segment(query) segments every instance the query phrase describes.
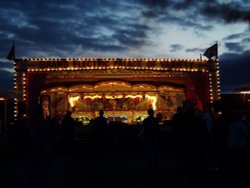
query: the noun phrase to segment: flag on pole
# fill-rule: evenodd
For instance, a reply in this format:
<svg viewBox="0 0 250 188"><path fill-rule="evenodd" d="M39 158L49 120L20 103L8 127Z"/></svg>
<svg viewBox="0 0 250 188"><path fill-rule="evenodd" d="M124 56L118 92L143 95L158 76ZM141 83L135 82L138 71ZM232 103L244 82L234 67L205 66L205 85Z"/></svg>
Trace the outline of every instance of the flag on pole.
<svg viewBox="0 0 250 188"><path fill-rule="evenodd" d="M208 48L206 50L203 55L206 56L210 61L213 57L215 61L218 57L218 45L216 42L215 44Z"/></svg>
<svg viewBox="0 0 250 188"><path fill-rule="evenodd" d="M6 58L9 60L14 60L15 58L15 44L13 41L13 44Z"/></svg>

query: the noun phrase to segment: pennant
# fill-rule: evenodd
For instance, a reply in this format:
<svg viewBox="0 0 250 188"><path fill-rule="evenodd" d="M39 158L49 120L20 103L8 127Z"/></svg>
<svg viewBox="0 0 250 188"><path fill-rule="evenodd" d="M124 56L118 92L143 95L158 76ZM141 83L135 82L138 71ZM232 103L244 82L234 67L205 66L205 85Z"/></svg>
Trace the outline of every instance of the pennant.
<svg viewBox="0 0 250 188"><path fill-rule="evenodd" d="M9 60L14 60L15 58L15 44L13 41L13 44L6 58Z"/></svg>
<svg viewBox="0 0 250 188"><path fill-rule="evenodd" d="M215 61L218 57L218 44L216 43L207 49L206 50L203 55L206 56L210 61L213 57Z"/></svg>

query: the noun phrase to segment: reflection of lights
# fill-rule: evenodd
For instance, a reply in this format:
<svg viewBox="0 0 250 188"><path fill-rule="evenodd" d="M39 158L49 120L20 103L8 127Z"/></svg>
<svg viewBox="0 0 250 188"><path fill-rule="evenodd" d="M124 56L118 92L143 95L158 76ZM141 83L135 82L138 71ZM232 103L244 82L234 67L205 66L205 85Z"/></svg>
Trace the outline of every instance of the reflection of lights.
<svg viewBox="0 0 250 188"><path fill-rule="evenodd" d="M156 110L156 104L157 100L156 96L151 96L146 94L145 97L152 100L152 106L153 110Z"/></svg>
<svg viewBox="0 0 250 188"><path fill-rule="evenodd" d="M76 100L77 102L80 97L81 96L75 96L77 97L70 97L69 99L70 107L71 107L75 106Z"/></svg>

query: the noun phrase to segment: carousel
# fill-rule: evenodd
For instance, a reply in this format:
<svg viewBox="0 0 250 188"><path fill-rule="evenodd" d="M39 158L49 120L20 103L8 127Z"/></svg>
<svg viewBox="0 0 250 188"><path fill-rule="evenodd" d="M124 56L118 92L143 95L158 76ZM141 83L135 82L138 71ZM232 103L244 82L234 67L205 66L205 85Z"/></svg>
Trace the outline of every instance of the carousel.
<svg viewBox="0 0 250 188"><path fill-rule="evenodd" d="M125 123L132 124L143 121L147 114L147 109L153 108L158 116L163 120L167 120L171 119L178 106L181 106L183 101L187 99L195 100L199 109L202 110L208 106L214 101L220 99L219 76L219 61L212 61L181 59L136 59L128 58L124 59L100 58L76 58L54 59L43 59L15 59L14 66L14 82L17 95L16 104L21 103L25 104L25 113L29 114L33 110L39 105L43 107L44 117L50 116L55 118L62 117L68 110L72 111L74 118L82 122L83 125L87 125L91 119L97 117L99 110L105 110L105 115L109 121L121 121ZM15 112L18 113L18 107Z"/></svg>

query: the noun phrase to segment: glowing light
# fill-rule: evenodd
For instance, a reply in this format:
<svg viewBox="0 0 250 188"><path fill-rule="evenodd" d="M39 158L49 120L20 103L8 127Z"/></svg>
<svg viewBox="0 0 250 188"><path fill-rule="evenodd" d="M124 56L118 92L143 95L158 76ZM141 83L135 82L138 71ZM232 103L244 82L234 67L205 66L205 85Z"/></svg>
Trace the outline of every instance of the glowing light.
<svg viewBox="0 0 250 188"><path fill-rule="evenodd" d="M128 94L130 95L126 95L125 98L138 98L136 97L141 98L142 98L142 95L134 95Z"/></svg>
<svg viewBox="0 0 250 188"><path fill-rule="evenodd" d="M80 96L75 96L77 97L70 97L69 99L70 107L76 106L75 105L75 103L79 100Z"/></svg>
<svg viewBox="0 0 250 188"><path fill-rule="evenodd" d="M156 110L157 97L155 96L151 96L146 94L145 97L152 100L152 106L153 110Z"/></svg>
<svg viewBox="0 0 250 188"><path fill-rule="evenodd" d="M93 99L98 98L102 98L102 96L100 95L95 95L93 96L84 96L85 100L87 98Z"/></svg>
<svg viewBox="0 0 250 188"><path fill-rule="evenodd" d="M250 94L250 91L240 91L240 94Z"/></svg>

